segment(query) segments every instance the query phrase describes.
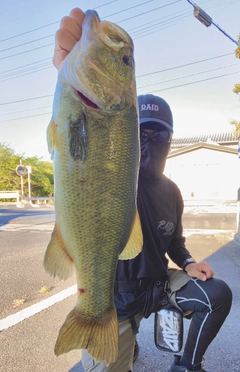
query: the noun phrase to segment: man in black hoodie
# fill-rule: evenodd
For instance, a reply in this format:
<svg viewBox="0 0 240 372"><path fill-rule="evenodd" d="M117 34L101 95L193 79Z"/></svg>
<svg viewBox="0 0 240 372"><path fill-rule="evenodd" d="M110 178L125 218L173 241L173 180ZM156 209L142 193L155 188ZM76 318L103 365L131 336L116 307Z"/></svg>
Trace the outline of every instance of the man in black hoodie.
<svg viewBox="0 0 240 372"><path fill-rule="evenodd" d="M143 250L135 259L118 262L115 285L115 302L119 319L119 355L116 362L107 366L103 363L97 363L84 349L82 353L82 363L86 372L132 372L135 343L135 336L138 331L141 320L160 308L163 295L167 294L169 302L179 308L184 315L191 313L191 321L186 342L182 356L176 355L168 372L189 372L193 371L204 372L202 360L206 350L219 331L231 308L232 294L230 289L224 281L213 277L213 270L207 262L196 263L185 246L182 224L183 202L180 191L174 182L167 178L163 173L168 153L170 149L173 130L173 120L171 110L166 101L159 97L149 94L138 96L140 124L141 157L138 190L138 207L143 233ZM57 68L81 35L81 24L85 14L80 9L76 8L62 21L60 30L56 33L56 42L53 62ZM166 254L180 269L169 269L168 265L169 261ZM161 368L161 358L159 358L159 368Z"/></svg>
<svg viewBox="0 0 240 372"><path fill-rule="evenodd" d="M138 207L143 233L143 250L134 260L119 261L117 271L115 301L121 325L127 317L133 331L137 329L143 316L148 317L150 313L158 308L159 304L156 297L157 287L161 283L165 284L167 279L169 284L168 296L170 303L181 309L184 314L191 312L192 319L186 343L182 357L176 356L168 372L204 371L202 364L203 354L218 332L230 310L232 298L231 291L225 282L219 279L213 278L213 270L207 262L196 263L185 246L182 224L183 202L180 191L176 184L163 174L167 156L170 149L173 127L173 120L171 110L166 101L159 97L149 94L138 97L139 108L141 157L138 190ZM118 359L127 360L126 353L133 352L134 342L134 332L132 332L131 340L125 353L125 357ZM169 270L166 254L181 270ZM132 367L130 354L129 357L129 369L122 369L122 371L130 371ZM126 341L122 348L126 347ZM159 294L161 298L161 288Z"/></svg>

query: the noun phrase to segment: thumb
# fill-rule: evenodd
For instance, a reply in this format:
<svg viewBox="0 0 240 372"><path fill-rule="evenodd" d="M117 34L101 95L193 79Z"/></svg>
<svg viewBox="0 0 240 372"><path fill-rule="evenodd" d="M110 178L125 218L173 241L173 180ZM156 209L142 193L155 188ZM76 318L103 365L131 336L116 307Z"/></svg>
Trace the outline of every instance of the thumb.
<svg viewBox="0 0 240 372"><path fill-rule="evenodd" d="M197 276L198 279L202 281L206 281L207 279L207 277L205 273L201 272L199 272Z"/></svg>

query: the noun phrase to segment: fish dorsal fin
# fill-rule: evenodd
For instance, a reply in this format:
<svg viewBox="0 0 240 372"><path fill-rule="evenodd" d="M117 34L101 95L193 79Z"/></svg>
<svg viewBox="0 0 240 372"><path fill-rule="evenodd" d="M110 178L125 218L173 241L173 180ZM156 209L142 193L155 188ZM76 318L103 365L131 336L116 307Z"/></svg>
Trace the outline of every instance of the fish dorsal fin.
<svg viewBox="0 0 240 372"><path fill-rule="evenodd" d="M56 147L57 139L57 125L52 117L51 119L47 129L47 139L48 149L49 153L53 155L53 152Z"/></svg>
<svg viewBox="0 0 240 372"><path fill-rule="evenodd" d="M122 260L131 259L135 257L141 252L143 243L142 231L138 210L136 210L135 216L132 228L129 239L124 249L118 258Z"/></svg>

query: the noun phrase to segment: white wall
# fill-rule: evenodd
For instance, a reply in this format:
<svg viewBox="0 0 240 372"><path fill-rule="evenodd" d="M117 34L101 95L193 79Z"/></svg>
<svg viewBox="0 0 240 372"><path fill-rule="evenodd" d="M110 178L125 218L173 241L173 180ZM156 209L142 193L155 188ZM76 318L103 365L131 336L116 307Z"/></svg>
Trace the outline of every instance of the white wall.
<svg viewBox="0 0 240 372"><path fill-rule="evenodd" d="M240 160L236 154L231 154L223 152L202 148L168 159L167 161L165 171L164 173L178 185L182 193L184 199L194 198L195 199L210 199L233 200L237 200L237 191L240 186Z"/></svg>

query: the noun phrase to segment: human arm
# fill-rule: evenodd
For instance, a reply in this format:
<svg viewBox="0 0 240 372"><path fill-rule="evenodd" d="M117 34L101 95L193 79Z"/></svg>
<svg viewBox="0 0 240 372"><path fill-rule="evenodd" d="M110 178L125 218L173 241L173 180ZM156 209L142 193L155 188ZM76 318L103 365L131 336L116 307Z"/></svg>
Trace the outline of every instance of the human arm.
<svg viewBox="0 0 240 372"><path fill-rule="evenodd" d="M61 63L69 53L72 49L76 42L81 38L82 32L82 24L84 17L84 12L78 8L73 8L70 13L69 16L63 17L60 23L60 27L57 31L55 37L55 46L53 58L53 62L54 66L58 69Z"/></svg>
<svg viewBox="0 0 240 372"><path fill-rule="evenodd" d="M176 190L177 222L176 226L169 249L168 255L172 260L174 262L180 267L187 272L190 277L194 277L199 279L205 281L211 278L214 274L213 270L210 265L206 262L202 261L197 263L193 258L190 253L186 248L185 243L185 239L183 236L182 218L183 210L183 202L181 194L178 188Z"/></svg>

